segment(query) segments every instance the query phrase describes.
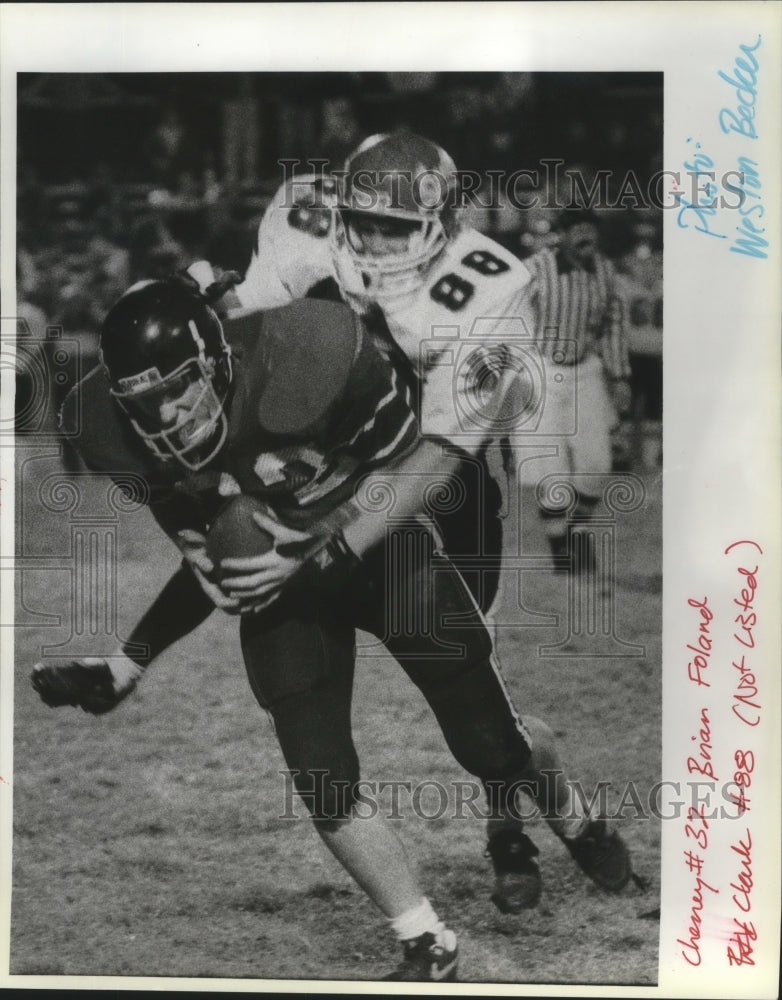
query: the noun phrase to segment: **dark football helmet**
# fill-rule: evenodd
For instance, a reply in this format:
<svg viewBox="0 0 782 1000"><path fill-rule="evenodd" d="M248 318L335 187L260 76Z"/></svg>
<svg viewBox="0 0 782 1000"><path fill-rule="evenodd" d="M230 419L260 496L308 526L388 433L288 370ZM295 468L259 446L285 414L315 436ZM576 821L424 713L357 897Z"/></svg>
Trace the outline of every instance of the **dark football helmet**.
<svg viewBox="0 0 782 1000"><path fill-rule="evenodd" d="M227 434L226 406L232 382L231 351L217 315L194 280L181 276L169 279L137 282L118 300L106 316L101 333L101 360L110 381L112 394L127 415L137 433L156 456L166 461L175 460L190 471L202 468L220 452Z"/></svg>
<svg viewBox="0 0 782 1000"><path fill-rule="evenodd" d="M366 139L347 159L338 222L334 235L335 261L338 278L342 270L360 274L367 297L382 306L415 293L422 285L428 272L448 243L459 232L459 214L457 208L458 178L453 160L441 147L419 136L405 132L374 135Z"/></svg>

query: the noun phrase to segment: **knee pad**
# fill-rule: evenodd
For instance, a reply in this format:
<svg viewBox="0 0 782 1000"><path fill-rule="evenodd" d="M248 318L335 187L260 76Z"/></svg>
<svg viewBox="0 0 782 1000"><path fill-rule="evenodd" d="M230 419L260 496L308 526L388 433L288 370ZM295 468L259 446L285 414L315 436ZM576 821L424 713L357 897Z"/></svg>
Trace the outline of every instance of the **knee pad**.
<svg viewBox="0 0 782 1000"><path fill-rule="evenodd" d="M313 818L326 821L343 819L350 815L360 777L359 763L352 737L350 715L352 670L341 676L331 676L323 683L308 692L276 702L270 710L279 744L301 801Z"/></svg>

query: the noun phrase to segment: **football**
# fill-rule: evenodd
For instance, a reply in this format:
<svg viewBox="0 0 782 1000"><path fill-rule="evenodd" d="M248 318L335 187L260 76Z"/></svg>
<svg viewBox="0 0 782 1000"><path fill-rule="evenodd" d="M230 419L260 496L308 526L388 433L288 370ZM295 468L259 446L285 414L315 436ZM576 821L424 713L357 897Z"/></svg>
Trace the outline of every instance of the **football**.
<svg viewBox="0 0 782 1000"><path fill-rule="evenodd" d="M206 552L215 567L215 573L219 580L221 561L226 559L262 555L271 550L274 543L273 537L253 520L253 514L257 512L268 512L268 508L262 501L247 495L239 494L228 501L222 508L208 532L206 542Z"/></svg>

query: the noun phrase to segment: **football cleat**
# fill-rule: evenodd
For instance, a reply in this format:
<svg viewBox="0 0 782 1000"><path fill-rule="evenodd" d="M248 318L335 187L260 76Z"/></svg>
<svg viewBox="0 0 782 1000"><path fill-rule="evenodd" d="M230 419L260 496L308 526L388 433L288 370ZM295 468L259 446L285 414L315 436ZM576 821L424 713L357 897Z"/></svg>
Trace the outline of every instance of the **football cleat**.
<svg viewBox="0 0 782 1000"><path fill-rule="evenodd" d="M542 891L542 878L536 858L540 851L527 835L516 829L504 829L490 837L486 852L492 861L495 875L495 884L491 900L503 914L516 914L526 909L534 908L539 902Z"/></svg>
<svg viewBox="0 0 782 1000"><path fill-rule="evenodd" d="M31 684L45 704L53 708L65 706L80 707L85 711L97 715L110 711L135 687L135 681L129 683L128 688L119 694L116 689L114 675L105 659L93 657L52 664L37 663L31 674Z"/></svg>
<svg viewBox="0 0 782 1000"><path fill-rule="evenodd" d="M455 982L458 962L458 950L455 933L445 929L439 940L431 933L427 932L412 940L403 942L403 961L395 971L384 978L384 981L417 982Z"/></svg>
<svg viewBox="0 0 782 1000"><path fill-rule="evenodd" d="M562 838L569 852L580 868L595 884L608 893L618 893L625 887L633 876L629 852L623 840L616 830L609 831L605 819L596 819L589 822L582 834L572 839Z"/></svg>

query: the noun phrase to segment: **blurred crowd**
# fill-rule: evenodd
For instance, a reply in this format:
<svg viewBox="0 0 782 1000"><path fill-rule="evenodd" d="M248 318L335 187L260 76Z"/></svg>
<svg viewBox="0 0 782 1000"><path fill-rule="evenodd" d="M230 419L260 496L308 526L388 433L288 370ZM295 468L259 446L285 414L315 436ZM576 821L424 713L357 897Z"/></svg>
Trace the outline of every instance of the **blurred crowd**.
<svg viewBox="0 0 782 1000"><path fill-rule="evenodd" d="M557 209L544 206L571 198L571 174L576 171L589 187L598 170L610 169L609 196L614 195L630 170L644 189L662 162L662 80L651 74L403 73L349 74L221 74L167 75L90 75L75 101L73 82L54 74L20 77L17 194L17 311L38 338L47 326L57 326L83 343L85 358L96 352L99 326L108 306L136 279L163 274L203 257L219 267L243 271L248 264L263 209L283 178L279 159L322 159L335 168L366 134L405 126L439 143L452 155L458 168L481 173L538 169L542 160L560 159L562 166L555 183L525 179L513 188L517 198L538 203L528 210L513 204L502 184L478 190L468 211L470 223L523 258L557 242ZM639 207L603 210L603 248L618 266L629 307L629 333L632 352L635 426L660 424L662 400L662 211ZM46 140L69 126L79 140L67 156L51 158Z"/></svg>

